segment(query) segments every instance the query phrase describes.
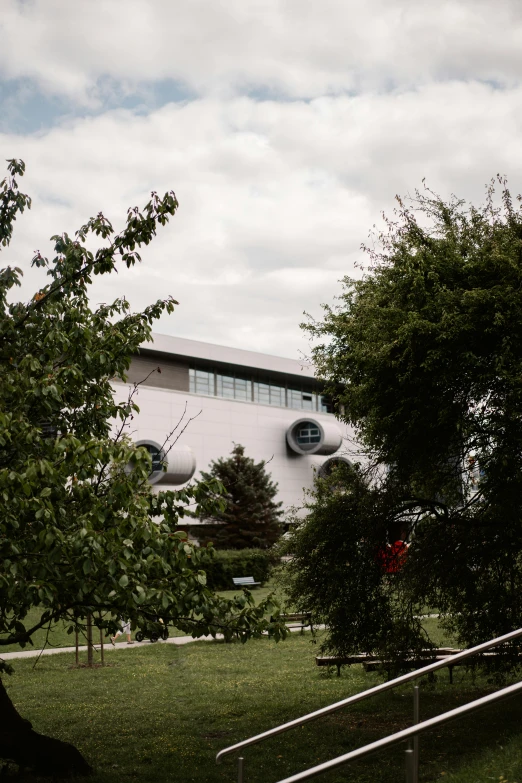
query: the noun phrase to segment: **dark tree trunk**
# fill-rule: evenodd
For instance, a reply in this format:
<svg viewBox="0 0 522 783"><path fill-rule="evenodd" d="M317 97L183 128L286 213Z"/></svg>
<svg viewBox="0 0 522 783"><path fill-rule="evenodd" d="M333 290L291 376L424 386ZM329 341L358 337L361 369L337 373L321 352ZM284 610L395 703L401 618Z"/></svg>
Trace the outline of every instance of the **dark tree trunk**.
<svg viewBox="0 0 522 783"><path fill-rule="evenodd" d="M73 745L38 733L33 730L31 723L20 716L8 695L0 679L0 758L6 761L13 761L22 768L31 770L40 775L49 776L66 777L72 775L89 775L93 770L81 754Z"/></svg>
<svg viewBox="0 0 522 783"><path fill-rule="evenodd" d="M92 615L88 613L87 620L87 663L88 667L93 668L93 648L92 625Z"/></svg>
<svg viewBox="0 0 522 783"><path fill-rule="evenodd" d="M100 629L100 649L101 661L101 665L104 666L104 643L103 632L101 628Z"/></svg>

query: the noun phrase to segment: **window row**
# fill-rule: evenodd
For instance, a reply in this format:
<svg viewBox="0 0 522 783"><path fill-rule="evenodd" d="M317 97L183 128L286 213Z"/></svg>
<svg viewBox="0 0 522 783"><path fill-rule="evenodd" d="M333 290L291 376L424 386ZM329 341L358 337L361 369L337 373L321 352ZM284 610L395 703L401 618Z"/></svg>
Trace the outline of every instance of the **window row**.
<svg viewBox="0 0 522 783"><path fill-rule="evenodd" d="M189 372L190 384L190 392L200 394L254 402L267 405L328 413L332 412L332 408L327 398L314 392L282 386L270 383L263 383L238 375L225 375L218 372L202 370L191 368Z"/></svg>

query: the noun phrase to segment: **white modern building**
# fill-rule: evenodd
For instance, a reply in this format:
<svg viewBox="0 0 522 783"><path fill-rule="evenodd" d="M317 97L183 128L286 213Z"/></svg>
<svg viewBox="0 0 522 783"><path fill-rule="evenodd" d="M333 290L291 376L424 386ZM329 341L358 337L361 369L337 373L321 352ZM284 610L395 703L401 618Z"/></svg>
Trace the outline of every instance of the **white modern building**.
<svg viewBox="0 0 522 783"><path fill-rule="evenodd" d="M114 383L117 400L127 399L130 385L139 384L135 397L141 411L132 421L132 437L137 443L147 446L153 457L153 466L158 468L151 476L151 483L179 487L209 467L212 460L229 456L235 443L243 444L247 456L267 462L267 469L279 486L279 499L285 507L302 504L304 488L312 487L315 470L327 470L332 460L348 459L353 434L335 418L310 365L294 360L163 335L154 335L154 341L144 345L132 362L127 383ZM178 438L166 456L162 447L167 437L174 430L171 442ZM161 469L162 460L167 463L167 472Z"/></svg>

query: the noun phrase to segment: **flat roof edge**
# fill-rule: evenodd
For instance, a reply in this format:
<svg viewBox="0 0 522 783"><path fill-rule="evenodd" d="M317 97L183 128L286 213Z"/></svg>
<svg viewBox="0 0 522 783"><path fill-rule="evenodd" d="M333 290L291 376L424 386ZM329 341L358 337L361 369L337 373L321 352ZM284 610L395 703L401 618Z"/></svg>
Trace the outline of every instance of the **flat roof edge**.
<svg viewBox="0 0 522 783"><path fill-rule="evenodd" d="M311 379L315 378L315 366L303 359L302 361L274 356L244 349L232 348L190 339L152 333L153 341L142 344L141 349L143 354L150 352L202 360L219 363L303 377Z"/></svg>

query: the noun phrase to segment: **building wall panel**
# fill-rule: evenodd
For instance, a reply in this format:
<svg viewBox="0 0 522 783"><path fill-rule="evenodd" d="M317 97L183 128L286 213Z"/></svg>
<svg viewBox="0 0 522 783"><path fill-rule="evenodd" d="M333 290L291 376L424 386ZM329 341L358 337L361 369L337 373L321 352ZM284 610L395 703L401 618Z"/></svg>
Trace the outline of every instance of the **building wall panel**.
<svg viewBox="0 0 522 783"><path fill-rule="evenodd" d="M159 357L160 358L139 355L133 357L127 376L128 383L141 383L146 379L146 386L174 390L189 391L189 364L181 361L169 358ZM162 370L158 373L158 366Z"/></svg>
<svg viewBox="0 0 522 783"><path fill-rule="evenodd" d="M286 507L302 504L303 490L312 486L315 469L331 457L292 454L286 443L286 432L293 422L306 416L304 411L275 407L249 402L197 395L174 389L157 388L148 384L140 386L135 398L141 412L134 417L129 429L135 441L149 439L161 443L178 422L185 411L185 420L199 413L179 438L178 444L187 445L194 451L197 463L195 478L199 476L201 470L207 471L212 460L229 456L235 442L245 446L246 454L257 461L264 460L268 462L267 469L278 484L278 498ZM354 435L346 426L337 422L342 435L346 437L337 454L345 454ZM129 386L119 383L115 385L116 399L127 399ZM332 414L310 413L312 419L328 422L336 421Z"/></svg>

